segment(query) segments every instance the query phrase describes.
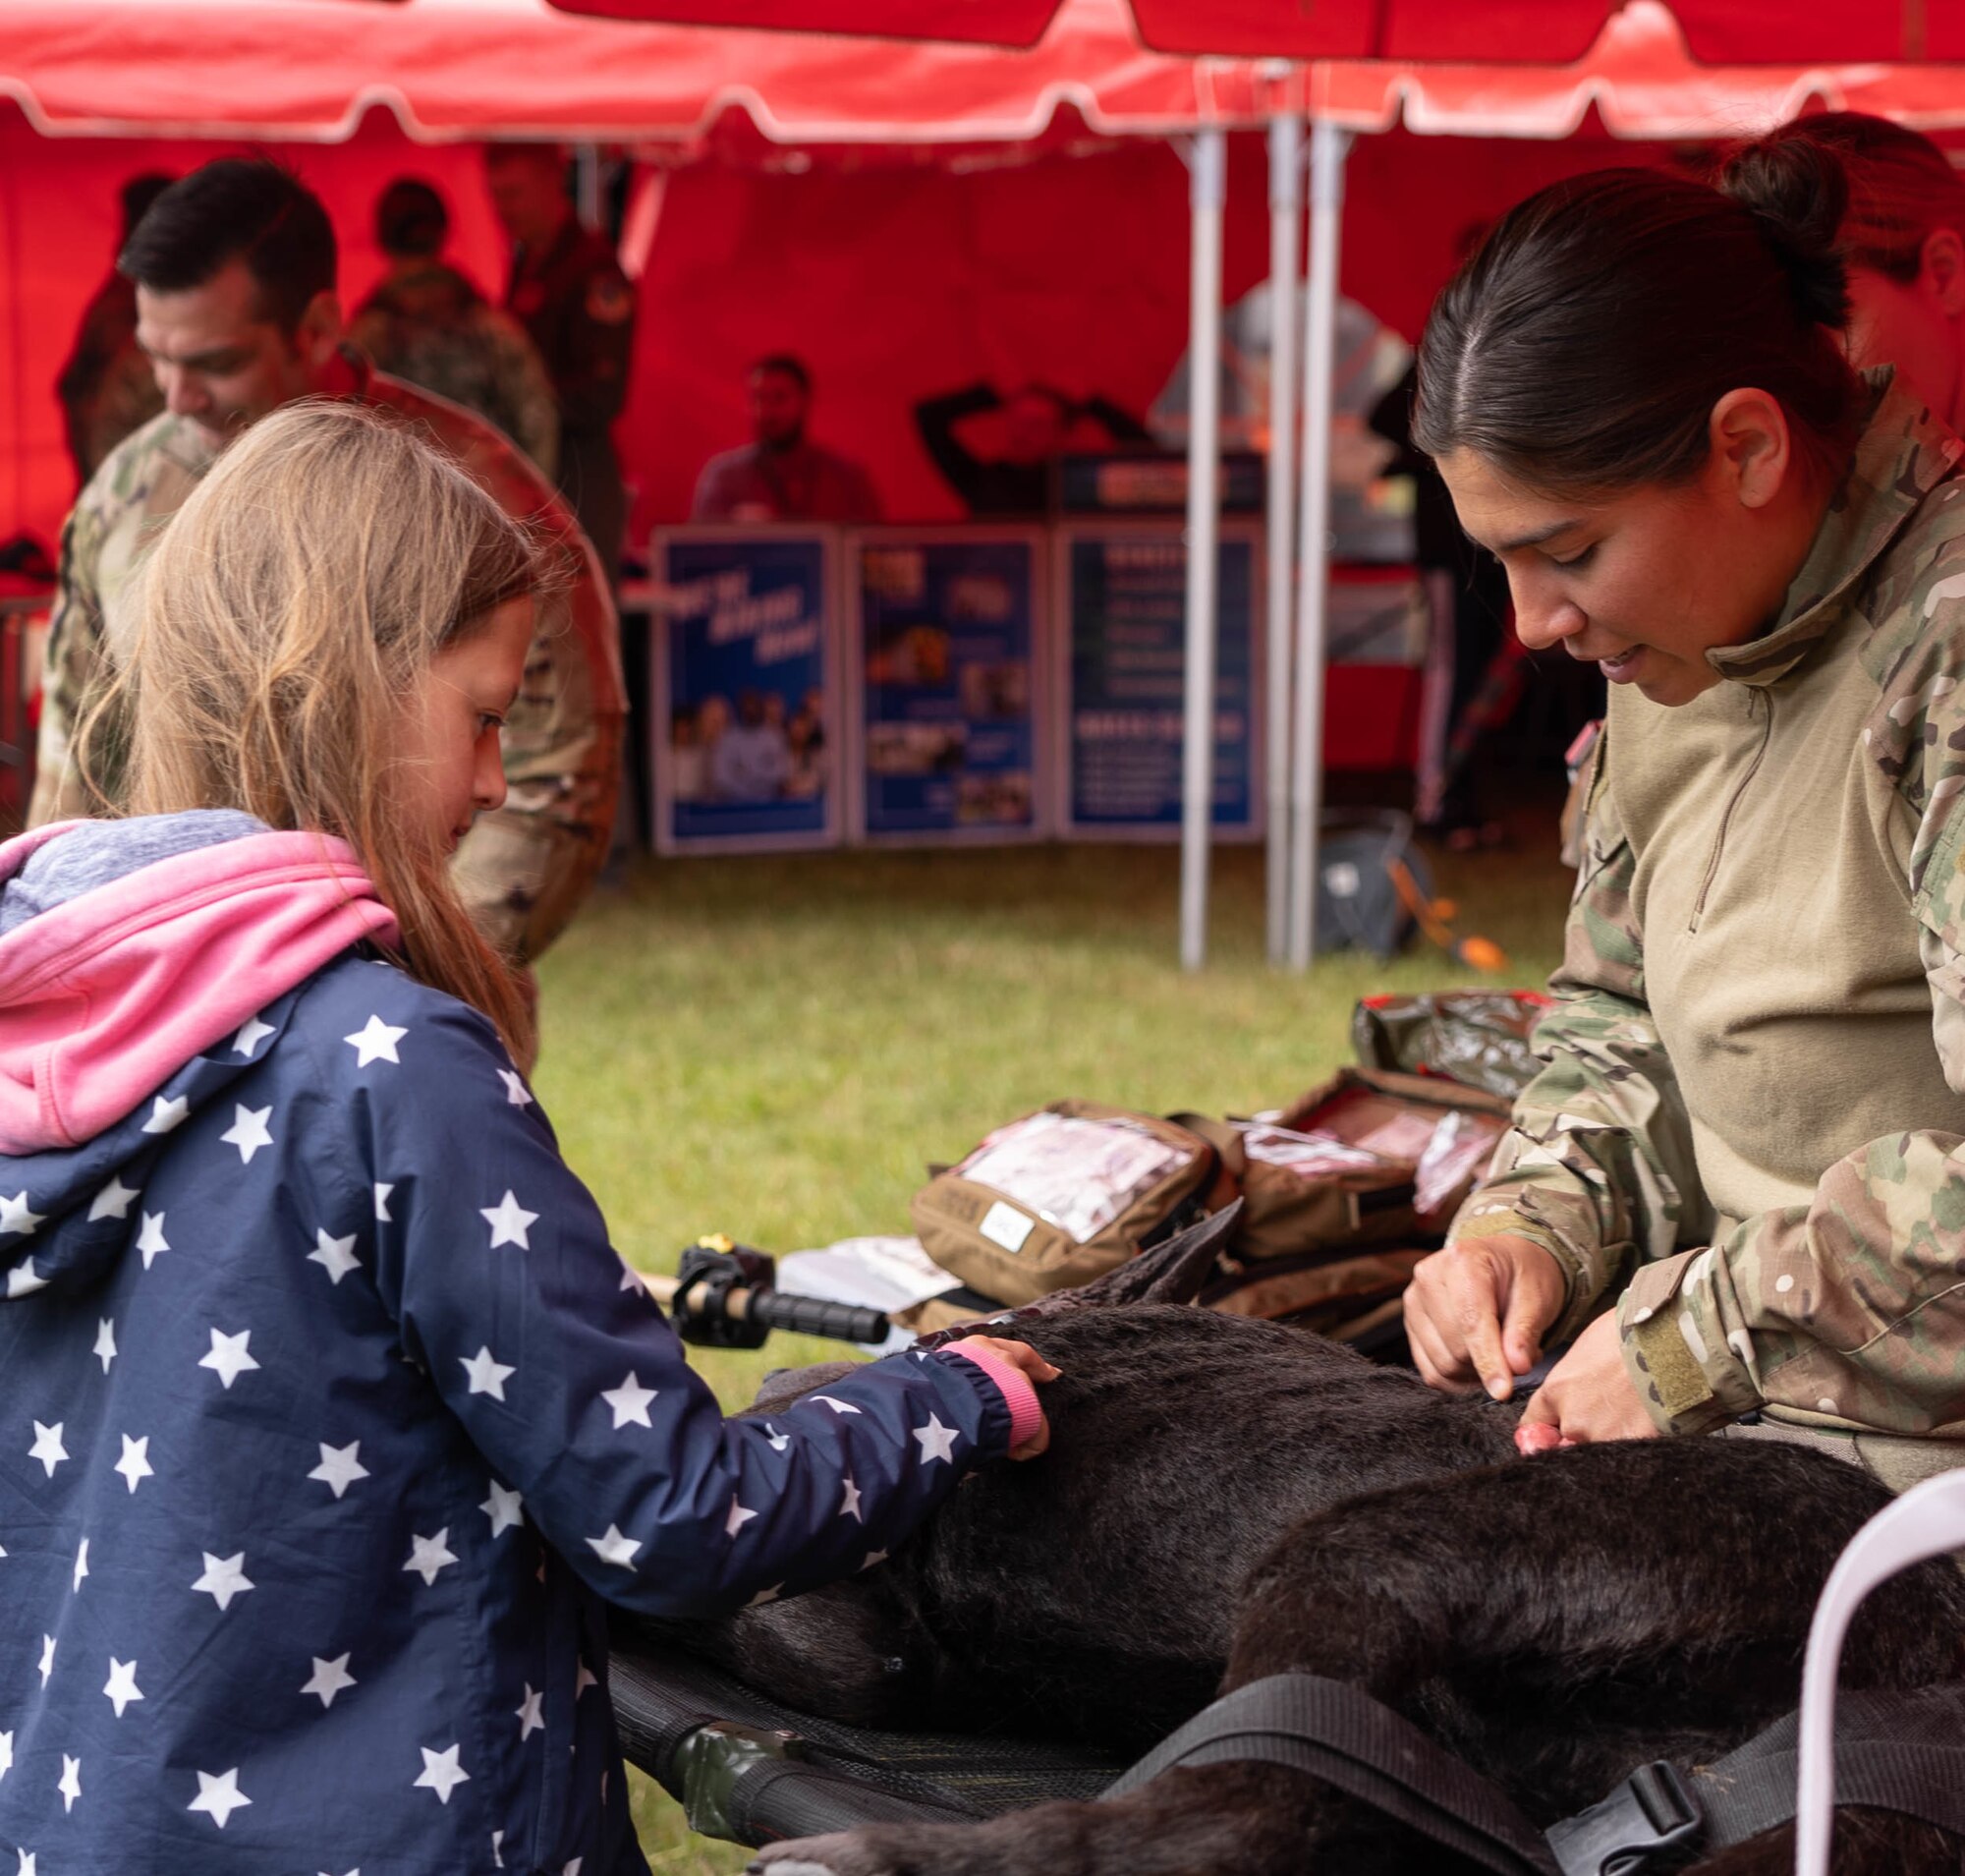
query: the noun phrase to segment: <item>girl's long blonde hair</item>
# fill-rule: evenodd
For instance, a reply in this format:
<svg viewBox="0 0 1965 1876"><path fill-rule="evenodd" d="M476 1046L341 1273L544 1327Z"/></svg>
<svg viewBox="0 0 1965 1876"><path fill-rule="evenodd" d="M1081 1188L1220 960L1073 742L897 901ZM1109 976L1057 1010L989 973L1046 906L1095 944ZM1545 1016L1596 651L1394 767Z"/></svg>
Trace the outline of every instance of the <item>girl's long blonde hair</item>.
<svg viewBox="0 0 1965 1876"><path fill-rule="evenodd" d="M548 603L566 585L552 551L403 421L355 403L308 400L276 410L232 444L162 531L137 578L134 647L92 714L129 724L122 795L131 814L221 807L241 809L274 827L336 834L352 846L401 926L401 960L411 975L480 1009L522 1063L533 1056L533 1019L513 973L474 925L455 891L441 841L407 813L391 772L399 767L399 718L438 652L471 636L500 604L524 596Z"/></svg>

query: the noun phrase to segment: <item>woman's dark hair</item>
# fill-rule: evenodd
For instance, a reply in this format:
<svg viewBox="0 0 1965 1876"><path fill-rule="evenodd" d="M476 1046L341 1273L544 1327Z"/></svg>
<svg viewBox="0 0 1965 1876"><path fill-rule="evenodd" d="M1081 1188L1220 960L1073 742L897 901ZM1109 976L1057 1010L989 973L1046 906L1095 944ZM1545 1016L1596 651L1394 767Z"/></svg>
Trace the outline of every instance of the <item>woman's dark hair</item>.
<svg viewBox="0 0 1965 1876"><path fill-rule="evenodd" d="M1464 447L1532 487L1589 492L1686 481L1707 462L1711 409L1725 392L1748 385L1776 397L1792 425L1798 449L1824 474L1838 480L1859 429L1865 395L1836 336L1849 315L1846 282L1834 239L1848 197L1834 153L1804 142L1743 151L1718 188L1657 172L1609 169L1559 183L1521 202L1502 219L1434 304L1419 352L1414 442L1436 459Z"/></svg>
<svg viewBox="0 0 1965 1876"><path fill-rule="evenodd" d="M443 199L434 187L421 179L405 177L390 183L377 199L374 222L377 245L391 257L428 258L440 253L449 229L449 218Z"/></svg>

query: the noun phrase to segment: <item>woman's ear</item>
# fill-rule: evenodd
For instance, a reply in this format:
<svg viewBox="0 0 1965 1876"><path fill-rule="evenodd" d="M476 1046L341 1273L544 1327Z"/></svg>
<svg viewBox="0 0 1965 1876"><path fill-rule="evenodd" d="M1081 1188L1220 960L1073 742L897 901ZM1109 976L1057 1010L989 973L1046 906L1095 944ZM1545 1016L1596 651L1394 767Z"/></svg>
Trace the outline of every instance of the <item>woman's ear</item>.
<svg viewBox="0 0 1965 1876"><path fill-rule="evenodd" d="M1778 398L1757 388L1745 387L1726 392L1714 403L1709 421L1711 466L1722 483L1745 508L1760 509L1768 506L1789 483L1797 467L1791 426Z"/></svg>
<svg viewBox="0 0 1965 1876"><path fill-rule="evenodd" d="M1956 319L1965 316L1965 242L1955 230L1939 227L1926 238L1920 254L1920 283L1932 301L1945 316Z"/></svg>

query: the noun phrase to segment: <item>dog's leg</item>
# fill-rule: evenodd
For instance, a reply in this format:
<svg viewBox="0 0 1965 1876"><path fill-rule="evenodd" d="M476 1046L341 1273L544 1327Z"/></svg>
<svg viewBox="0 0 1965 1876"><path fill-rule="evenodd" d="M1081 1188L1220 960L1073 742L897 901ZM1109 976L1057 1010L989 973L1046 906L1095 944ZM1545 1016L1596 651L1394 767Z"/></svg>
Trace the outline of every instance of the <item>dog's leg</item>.
<svg viewBox="0 0 1965 1876"><path fill-rule="evenodd" d="M1050 1803L975 1826L890 1826L774 1846L750 1866L764 1876L1474 1876L1476 1866L1322 1786L1307 1775L1272 1766L1224 1764L1168 1773L1125 1797L1108 1803Z"/></svg>

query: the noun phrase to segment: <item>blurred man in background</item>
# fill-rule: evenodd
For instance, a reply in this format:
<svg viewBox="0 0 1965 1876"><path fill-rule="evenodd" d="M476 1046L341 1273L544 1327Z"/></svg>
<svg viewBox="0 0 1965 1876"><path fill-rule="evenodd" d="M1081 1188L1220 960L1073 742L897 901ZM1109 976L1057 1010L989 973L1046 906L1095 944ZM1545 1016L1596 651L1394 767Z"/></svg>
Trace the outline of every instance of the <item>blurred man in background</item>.
<svg viewBox="0 0 1965 1876"><path fill-rule="evenodd" d="M567 194L565 153L555 144L510 143L487 146L485 172L495 213L514 246L505 306L527 330L543 361L559 404L560 423L557 479L613 581L618 581L627 517L625 487L610 429L626 403L633 336L636 296L607 238L579 222Z"/></svg>
<svg viewBox="0 0 1965 1876"><path fill-rule="evenodd" d="M812 442L808 429L813 391L811 373L801 358L780 352L760 359L749 370L748 384L754 442L710 458L701 473L694 495L693 521L870 522L880 519L879 501L867 472L858 464Z"/></svg>

